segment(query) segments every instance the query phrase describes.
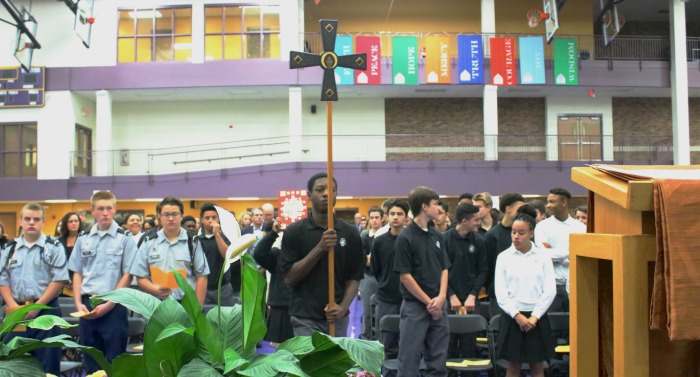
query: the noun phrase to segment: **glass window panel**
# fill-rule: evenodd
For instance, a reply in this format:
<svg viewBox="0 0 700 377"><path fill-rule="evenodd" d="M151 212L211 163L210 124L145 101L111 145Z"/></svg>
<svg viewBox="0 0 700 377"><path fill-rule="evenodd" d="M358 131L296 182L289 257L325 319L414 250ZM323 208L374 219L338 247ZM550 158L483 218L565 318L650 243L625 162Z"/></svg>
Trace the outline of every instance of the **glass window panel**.
<svg viewBox="0 0 700 377"><path fill-rule="evenodd" d="M223 7L205 7L205 33L221 33L223 29Z"/></svg>
<svg viewBox="0 0 700 377"><path fill-rule="evenodd" d="M261 58L260 46L261 36L260 34L246 34L245 38L246 40L246 58Z"/></svg>
<svg viewBox="0 0 700 377"><path fill-rule="evenodd" d="M266 41L264 45L266 49L266 53L265 58L280 58L280 39L279 34L262 34Z"/></svg>
<svg viewBox="0 0 700 377"><path fill-rule="evenodd" d="M224 35L224 59L228 60L235 59L242 59L242 45L241 47L242 39L242 35Z"/></svg>
<svg viewBox="0 0 700 377"><path fill-rule="evenodd" d="M135 44L133 38L119 38L118 41L118 63L129 63L135 61Z"/></svg>
<svg viewBox="0 0 700 377"><path fill-rule="evenodd" d="M3 150L12 152L13 151L20 151L19 138L19 125L5 125L2 127L4 134Z"/></svg>
<svg viewBox="0 0 700 377"><path fill-rule="evenodd" d="M210 35L205 37L205 60L223 60L223 37L220 35Z"/></svg>
<svg viewBox="0 0 700 377"><path fill-rule="evenodd" d="M261 25L261 16L260 18L261 12L259 6L247 6L243 8L244 29L248 30L255 29L260 29Z"/></svg>
<svg viewBox="0 0 700 377"><path fill-rule="evenodd" d="M280 27L279 14L269 14L265 13L263 17L263 28L266 30L275 31L273 32L278 32L280 31ZM271 7L266 7L269 8Z"/></svg>
<svg viewBox="0 0 700 377"><path fill-rule="evenodd" d="M136 62L148 62L152 61L152 40L149 36L145 38L136 38Z"/></svg>
<svg viewBox="0 0 700 377"><path fill-rule="evenodd" d="M173 41L172 36L167 36L163 37L155 37L155 61L173 61Z"/></svg>
<svg viewBox="0 0 700 377"><path fill-rule="evenodd" d="M192 40L191 36L183 36L179 37L175 37L174 40L175 44L174 45L174 61L187 61L191 59L192 53Z"/></svg>
<svg viewBox="0 0 700 377"><path fill-rule="evenodd" d="M120 10L119 13L118 36L134 36L135 26L134 19L129 16L129 10Z"/></svg>
<svg viewBox="0 0 700 377"><path fill-rule="evenodd" d="M243 30L242 27L242 18L243 14L242 7L237 7L225 7L225 25L224 32L229 33L239 33Z"/></svg>
<svg viewBox="0 0 700 377"><path fill-rule="evenodd" d="M137 23L137 35L149 35L153 34L153 18L138 18L136 19Z"/></svg>
<svg viewBox="0 0 700 377"><path fill-rule="evenodd" d="M187 34L191 35L192 31L192 21L191 8L178 8L174 10L175 14L175 34Z"/></svg>
<svg viewBox="0 0 700 377"><path fill-rule="evenodd" d="M173 34L173 21L172 19L173 13L171 9L158 9L157 11L163 16L155 18L156 25L156 29L155 34Z"/></svg>

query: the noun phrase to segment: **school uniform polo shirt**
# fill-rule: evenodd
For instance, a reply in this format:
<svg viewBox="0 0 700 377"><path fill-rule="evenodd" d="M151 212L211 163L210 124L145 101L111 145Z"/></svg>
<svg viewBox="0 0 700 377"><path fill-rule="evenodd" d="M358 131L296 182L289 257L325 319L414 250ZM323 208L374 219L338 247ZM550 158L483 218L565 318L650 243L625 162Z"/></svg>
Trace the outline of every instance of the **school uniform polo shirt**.
<svg viewBox="0 0 700 377"><path fill-rule="evenodd" d="M400 278L398 273L394 272L395 248L395 243L398 237L389 233L385 233L375 237L371 247L371 269L378 283L377 297L383 301L389 303L400 304L402 300L402 296L400 292Z"/></svg>
<svg viewBox="0 0 700 377"><path fill-rule="evenodd" d="M559 221L555 216L551 216L537 224L534 231L535 239L534 241L537 246L544 249L551 258L554 264L554 271L557 285L565 285L569 278L569 235L573 233L586 233L586 226L581 222L569 216L565 221ZM549 243L552 248L545 248L543 244L545 242Z"/></svg>
<svg viewBox="0 0 700 377"><path fill-rule="evenodd" d="M350 280L360 281L364 276L365 259L359 234L354 226L345 223L336 219L334 225L338 241L334 248L335 264L335 303L341 303L345 292L345 285ZM328 257L327 252L313 268L304 280L293 286L290 300L289 313L292 316L322 320L326 318L324 310L327 304L328 288ZM288 226L284 233L279 263L283 274L287 274L295 263L307 256L320 241L325 229L313 222L311 214L309 216Z"/></svg>
<svg viewBox="0 0 700 377"><path fill-rule="evenodd" d="M123 275L129 271L136 255L137 248L132 237L124 232L114 221L106 232L98 232L97 225L93 225L89 232L78 237L68 263L68 270L82 274L81 295L94 295L113 291Z"/></svg>
<svg viewBox="0 0 700 377"><path fill-rule="evenodd" d="M479 292L486 282L487 274L487 259L484 240L480 235L472 232L468 233L465 237L461 237L455 228L444 233L445 246L449 259L452 265L449 274L448 297L455 293L460 301L464 302L469 295L473 295L477 298Z"/></svg>
<svg viewBox="0 0 700 377"><path fill-rule="evenodd" d="M448 269L451 265L444 247L444 241L442 235L434 227L430 227L426 230L421 229L414 221L396 239L394 272L400 273L410 273L422 290L431 298L437 297L440 291L441 274L443 270ZM403 298L407 300L419 301L401 284L400 290Z"/></svg>
<svg viewBox="0 0 700 377"><path fill-rule="evenodd" d="M8 261L11 246L6 247L0 254L0 265L2 269L0 273L0 286L6 286L10 287L12 295L19 304L29 301L35 301L43 295L51 282L69 281L68 271L66 267L66 258L63 246L57 240L53 243L47 241L47 237L42 234L33 245L27 245L23 237L15 239L14 252L12 259Z"/></svg>
<svg viewBox="0 0 700 377"><path fill-rule="evenodd" d="M487 256L488 272L487 282L486 284L489 297L495 298L495 292L493 282L493 278L497 257L503 251L509 248L512 244L512 227L504 227L500 221L499 223L491 228L485 237L485 244Z"/></svg>

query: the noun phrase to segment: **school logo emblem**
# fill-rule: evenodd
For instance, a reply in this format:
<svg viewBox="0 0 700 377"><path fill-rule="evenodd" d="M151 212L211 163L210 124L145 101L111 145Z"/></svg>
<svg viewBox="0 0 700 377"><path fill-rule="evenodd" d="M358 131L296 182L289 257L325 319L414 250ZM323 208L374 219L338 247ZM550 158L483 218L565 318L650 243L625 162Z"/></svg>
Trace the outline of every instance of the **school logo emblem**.
<svg viewBox="0 0 700 377"><path fill-rule="evenodd" d="M436 247L439 248L440 248L440 241L436 241Z"/></svg>
<svg viewBox="0 0 700 377"><path fill-rule="evenodd" d="M339 241L340 246L343 247L346 245L346 240L345 238L341 238Z"/></svg>
<svg viewBox="0 0 700 377"><path fill-rule="evenodd" d="M474 245L470 245L469 250L470 253L474 253L475 251L475 247Z"/></svg>

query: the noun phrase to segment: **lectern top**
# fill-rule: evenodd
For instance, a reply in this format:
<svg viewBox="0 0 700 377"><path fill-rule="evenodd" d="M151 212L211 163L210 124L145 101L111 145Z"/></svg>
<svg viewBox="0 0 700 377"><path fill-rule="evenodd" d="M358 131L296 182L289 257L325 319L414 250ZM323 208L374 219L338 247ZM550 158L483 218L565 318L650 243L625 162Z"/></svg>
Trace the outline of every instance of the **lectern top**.
<svg viewBox="0 0 700 377"><path fill-rule="evenodd" d="M652 180L634 181L625 181L590 167L576 167L572 169L572 181L624 208L628 210L647 211L653 211L653 185Z"/></svg>

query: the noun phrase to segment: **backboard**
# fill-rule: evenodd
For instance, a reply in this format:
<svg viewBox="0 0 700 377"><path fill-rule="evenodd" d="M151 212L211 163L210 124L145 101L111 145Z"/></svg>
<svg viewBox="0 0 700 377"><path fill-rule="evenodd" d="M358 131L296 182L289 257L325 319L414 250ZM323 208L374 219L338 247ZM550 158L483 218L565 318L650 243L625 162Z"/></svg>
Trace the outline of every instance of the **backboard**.
<svg viewBox="0 0 700 377"><path fill-rule="evenodd" d="M29 72L35 47L30 37L19 28L17 28L17 32L13 46L13 54L18 61L25 72ZM24 25L34 38L36 35L37 27L37 23L33 16L24 8L21 10L21 17Z"/></svg>
<svg viewBox="0 0 700 377"><path fill-rule="evenodd" d="M94 7L94 0L71 0L76 3L76 6L74 24L74 31L82 41L84 45L88 48L90 47L91 28L94 21L93 9Z"/></svg>
<svg viewBox="0 0 700 377"><path fill-rule="evenodd" d="M558 14L558 8L556 0L543 0L543 12L547 14L547 19L545 20L546 38L547 43L550 43L555 33L559 27Z"/></svg>
<svg viewBox="0 0 700 377"><path fill-rule="evenodd" d="M607 47L615 38L619 33L624 23L624 19L618 11L617 6L614 0L600 0L601 8L601 12L597 21L601 26L604 44Z"/></svg>

